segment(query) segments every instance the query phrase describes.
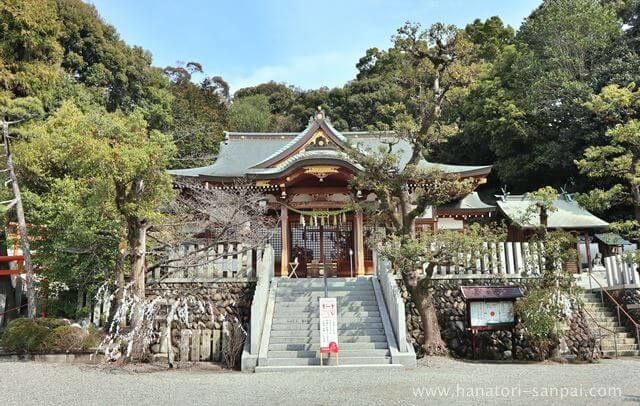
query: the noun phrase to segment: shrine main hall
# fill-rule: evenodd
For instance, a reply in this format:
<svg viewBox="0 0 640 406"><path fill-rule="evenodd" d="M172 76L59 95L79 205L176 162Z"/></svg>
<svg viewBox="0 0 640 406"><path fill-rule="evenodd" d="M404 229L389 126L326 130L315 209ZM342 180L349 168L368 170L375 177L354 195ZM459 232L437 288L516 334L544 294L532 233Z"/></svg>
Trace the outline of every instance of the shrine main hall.
<svg viewBox="0 0 640 406"><path fill-rule="evenodd" d="M410 145L390 132L339 132L333 126L320 109L310 120L308 126L300 133L225 132L216 161L208 166L170 171L176 180L183 178L198 182L206 189L234 187L240 181L263 193L270 212L280 215L279 229L270 240L275 252L275 275L287 277L295 265L297 277L318 277L326 270L328 276L347 277L373 274L373 253L366 243L374 231L375 223L352 203L377 199L374 193L352 189L349 184L350 177L364 169L346 153L351 148L358 148L362 151L377 151L380 146L394 143L394 151L400 154L400 167L406 165L411 154ZM467 219L482 216L491 216L496 206L485 204L474 191L460 200L441 207L429 207L416 221L416 228L433 230L444 229L463 230ZM492 166L475 166L440 164L422 160L419 165L426 169L434 169L475 180L476 185L484 184Z"/></svg>

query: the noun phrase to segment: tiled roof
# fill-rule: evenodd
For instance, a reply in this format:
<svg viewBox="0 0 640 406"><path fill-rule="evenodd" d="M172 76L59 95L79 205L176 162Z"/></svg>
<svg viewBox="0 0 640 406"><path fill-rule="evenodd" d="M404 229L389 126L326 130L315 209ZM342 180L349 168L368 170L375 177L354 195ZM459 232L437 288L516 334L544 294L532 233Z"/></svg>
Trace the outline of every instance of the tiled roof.
<svg viewBox="0 0 640 406"><path fill-rule="evenodd" d="M559 196L553 203L555 210L549 211L548 216L548 228L571 229L606 228L610 224L594 215L582 207L575 201L568 197ZM526 195L519 195L497 196L497 204L501 211L513 222L524 228L534 228L540 226L539 216L534 214L527 217L527 209L536 203Z"/></svg>
<svg viewBox="0 0 640 406"><path fill-rule="evenodd" d="M279 132L275 133L239 132L227 132L225 140L221 144L217 160L210 165L196 168L170 170L169 173L175 176L195 177L234 178L273 172L265 163L273 160L298 144L310 134L314 128L312 121L308 127L300 133ZM327 120L322 120L322 124L342 143L357 146L362 149L375 151L382 145L391 140L396 142L392 150L400 155L400 167L404 167L411 157L411 149L408 142L396 139L393 133L387 132L373 133L360 131L356 132L340 132L334 129ZM490 172L491 166L448 165L422 161L419 165L426 168L438 169L451 173L460 173L468 176L485 175ZM325 157L348 159L345 154L332 151L325 150L298 154L278 163L279 168L287 162L291 163L306 159Z"/></svg>

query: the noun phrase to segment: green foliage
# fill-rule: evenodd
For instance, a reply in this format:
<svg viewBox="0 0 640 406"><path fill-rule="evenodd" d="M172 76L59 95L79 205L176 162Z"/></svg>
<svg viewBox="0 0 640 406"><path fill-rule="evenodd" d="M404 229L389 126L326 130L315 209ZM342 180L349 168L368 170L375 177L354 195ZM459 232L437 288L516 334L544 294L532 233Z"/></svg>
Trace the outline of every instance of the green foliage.
<svg viewBox="0 0 640 406"><path fill-rule="evenodd" d="M449 266L460 267L464 269L473 269L476 265L478 259L490 254L487 243L504 241L504 229L493 226L485 226L478 224L471 224L464 233L450 230L441 230L436 233L424 232L412 238L404 236L392 235L377 235L372 240L377 252L392 261L400 272L413 272L422 268L424 264L428 263L432 266L427 272L433 272L433 266ZM424 281L430 283L430 273Z"/></svg>
<svg viewBox="0 0 640 406"><path fill-rule="evenodd" d="M598 143L602 124L593 119L592 114L584 104L607 81L623 81L633 76L637 70L632 62L635 58L626 45L621 42L623 35L622 27L612 7L605 3L588 0L546 0L523 24L512 43L496 40L490 42L504 45L484 71L482 78L460 105L460 132L440 152L440 159L464 163L494 163L496 175L515 192L526 192L541 186L551 184L559 186L570 184L579 190L587 190L594 184L582 177L573 163L588 146Z"/></svg>
<svg viewBox="0 0 640 406"><path fill-rule="evenodd" d="M584 105L608 126L605 143L587 147L584 152L583 158L575 162L580 171L587 177L598 181L600 185L606 185L609 189L597 188L581 196L581 200L590 207L602 210L618 206L632 207L634 215L626 220L636 220L636 228L640 226L640 152L640 92L634 83L624 87L616 85L605 86L598 95L594 96Z"/></svg>
<svg viewBox="0 0 640 406"><path fill-rule="evenodd" d="M575 248L577 243L575 236L563 231L553 231L547 233L535 235L529 243L535 246L543 245L544 266L542 270L542 277L537 285L528 290L524 298L516 302L515 311L521 319L528 339L537 347L539 355L543 359L547 356L550 350L556 348L563 333L562 329L558 329L558 323L569 316L575 303L579 303L579 288L575 287L573 275L569 273L564 264L577 260L577 253Z"/></svg>
<svg viewBox="0 0 640 406"><path fill-rule="evenodd" d="M100 342L100 334L95 328L86 331L77 326L69 325L62 325L52 330L43 341L39 351L43 352L56 353L60 352L64 353L85 352L97 347Z"/></svg>
<svg viewBox="0 0 640 406"><path fill-rule="evenodd" d="M77 326L70 325L67 320L51 318L39 318L33 319L19 318L11 321L8 325L2 337L2 344L5 349L22 354L27 353L39 353L78 352L87 351L97 346L101 340L101 334L95 327L84 330Z"/></svg>
<svg viewBox="0 0 640 406"><path fill-rule="evenodd" d="M269 131L272 117L271 116L268 97L259 93L258 95L248 96L238 100L233 103L229 111L229 119L231 128L235 131L264 132Z"/></svg>
<svg viewBox="0 0 640 406"><path fill-rule="evenodd" d="M7 326L2 337L2 346L8 350L20 353L29 353L40 352L43 348L43 344L51 332L58 328L69 323L59 319L49 319L37 318L33 319L25 318L19 318L11 321Z"/></svg>
<svg viewBox="0 0 640 406"><path fill-rule="evenodd" d="M227 128L228 122L227 100L229 99L228 86L220 77L206 78L198 84L193 83L192 78L193 73L202 73L202 67L198 64L191 62L185 67L179 66L165 68L165 73L171 80L170 90L174 98L172 105L172 122L168 129L177 147L176 159L172 162L172 168L185 168L201 166L210 163L217 152L223 137L223 131Z"/></svg>
<svg viewBox="0 0 640 406"><path fill-rule="evenodd" d="M550 348L556 346L559 339L559 330L557 327L558 315L563 308L556 303L553 292L540 289L534 289L527 293L525 297L516 302L514 311L518 315L525 327L526 334L528 339L535 347L538 351L539 356L544 359L549 352Z"/></svg>
<svg viewBox="0 0 640 406"><path fill-rule="evenodd" d="M47 268L52 281L63 282L72 288L92 289L111 277L117 250L122 237L122 228L128 217L135 216L153 221L161 217L159 207L173 196L170 176L165 171L174 152L174 147L169 137L155 130L150 130L141 114L108 113L99 108L89 108L84 112L74 105L67 102L44 121L33 124L29 129L29 137L15 145L16 162L20 176L28 187L24 194L28 209L28 221L34 225L33 230L42 237L38 260ZM133 184L142 181L144 188L139 194Z"/></svg>

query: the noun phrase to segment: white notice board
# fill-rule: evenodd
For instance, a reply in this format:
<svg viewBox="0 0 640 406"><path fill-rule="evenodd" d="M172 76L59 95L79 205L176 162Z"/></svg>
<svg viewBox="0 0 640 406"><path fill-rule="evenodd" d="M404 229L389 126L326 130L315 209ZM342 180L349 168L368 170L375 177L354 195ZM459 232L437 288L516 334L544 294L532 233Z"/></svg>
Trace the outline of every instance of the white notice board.
<svg viewBox="0 0 640 406"><path fill-rule="evenodd" d="M319 325L320 329L320 350L325 353L332 352L338 352L338 342L337 319L337 305L336 298L319 298L320 317L320 321Z"/></svg>
<svg viewBox="0 0 640 406"><path fill-rule="evenodd" d="M503 324L514 323L515 320L512 301L501 301L491 302L475 301L470 303L470 317L471 327L478 327L489 326L499 324Z"/></svg>

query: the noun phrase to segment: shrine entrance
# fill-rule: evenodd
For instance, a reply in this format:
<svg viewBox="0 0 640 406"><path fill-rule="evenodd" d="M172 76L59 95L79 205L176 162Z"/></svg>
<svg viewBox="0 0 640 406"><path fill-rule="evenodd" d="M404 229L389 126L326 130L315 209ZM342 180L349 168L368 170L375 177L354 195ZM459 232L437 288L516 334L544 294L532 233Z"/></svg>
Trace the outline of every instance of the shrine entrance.
<svg viewBox="0 0 640 406"><path fill-rule="evenodd" d="M356 268L354 246L354 226L352 216L345 216L346 219L332 223L328 221L324 224L303 225L299 219L292 219L289 223L289 230L291 249L290 253L289 264L298 263L295 276L302 277L322 277L325 270L327 277L345 277L356 276Z"/></svg>

